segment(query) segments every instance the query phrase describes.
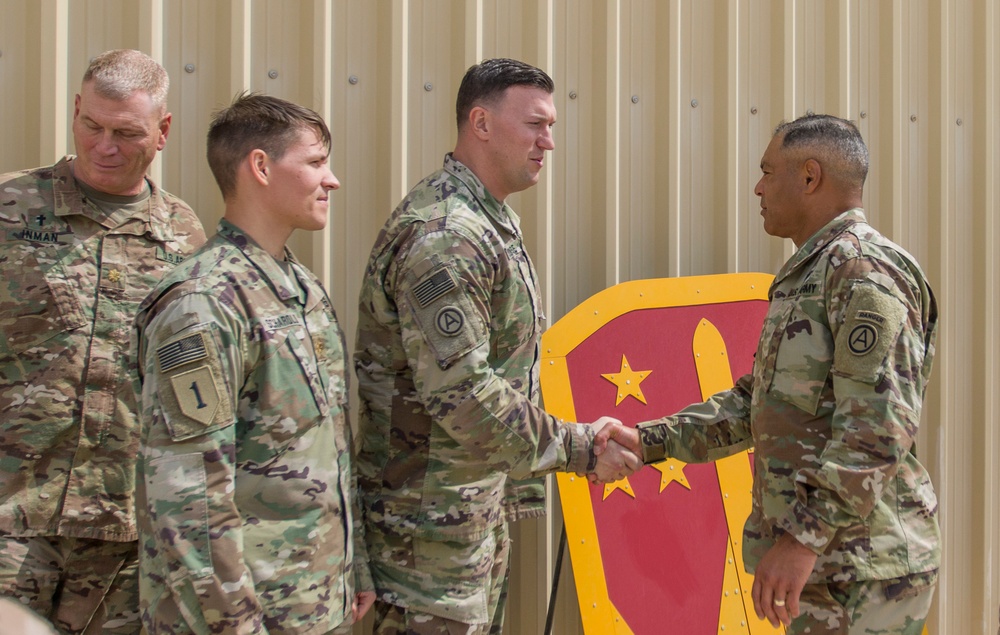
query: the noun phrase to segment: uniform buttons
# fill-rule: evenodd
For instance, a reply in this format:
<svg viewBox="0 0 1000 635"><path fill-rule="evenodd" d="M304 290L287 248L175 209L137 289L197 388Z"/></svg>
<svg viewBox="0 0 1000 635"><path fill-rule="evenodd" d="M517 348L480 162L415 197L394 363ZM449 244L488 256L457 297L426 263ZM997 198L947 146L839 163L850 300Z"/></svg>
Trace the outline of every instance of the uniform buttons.
<svg viewBox="0 0 1000 635"><path fill-rule="evenodd" d="M120 280L122 275L120 271L112 269L108 272L107 276L109 281L113 283L116 283Z"/></svg>
<svg viewBox="0 0 1000 635"><path fill-rule="evenodd" d="M51 496L47 493L43 493L45 492L39 494L39 498L45 500L49 499L50 497Z"/></svg>
<svg viewBox="0 0 1000 635"><path fill-rule="evenodd" d="M321 340L317 340L315 343L315 351L317 356L323 356L325 352L325 343Z"/></svg>

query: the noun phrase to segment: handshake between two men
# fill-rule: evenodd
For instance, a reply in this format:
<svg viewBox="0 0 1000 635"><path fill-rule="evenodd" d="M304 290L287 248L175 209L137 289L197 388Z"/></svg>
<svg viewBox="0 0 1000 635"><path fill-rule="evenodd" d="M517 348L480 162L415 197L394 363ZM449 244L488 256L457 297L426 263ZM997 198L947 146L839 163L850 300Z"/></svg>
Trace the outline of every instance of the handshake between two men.
<svg viewBox="0 0 1000 635"><path fill-rule="evenodd" d="M615 482L631 475L643 466L641 442L638 431L625 425L620 421L612 417L604 416L591 423L595 431L594 446L594 453L597 458L595 470L586 476L590 482L605 484Z"/></svg>

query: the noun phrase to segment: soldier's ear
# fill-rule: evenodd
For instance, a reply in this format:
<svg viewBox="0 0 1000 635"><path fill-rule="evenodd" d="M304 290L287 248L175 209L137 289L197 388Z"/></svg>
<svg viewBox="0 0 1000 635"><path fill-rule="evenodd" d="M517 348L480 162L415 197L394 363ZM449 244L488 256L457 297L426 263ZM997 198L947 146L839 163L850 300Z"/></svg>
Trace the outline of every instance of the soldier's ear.
<svg viewBox="0 0 1000 635"><path fill-rule="evenodd" d="M484 141L489 139L490 131L492 127L491 114L487 109L481 106L476 106L471 109L469 116L469 120L470 128L476 137Z"/></svg>
<svg viewBox="0 0 1000 635"><path fill-rule="evenodd" d="M254 149L249 154L247 160L250 167L251 174L258 183L265 186L269 184L269 158L266 152L260 149Z"/></svg>
<svg viewBox="0 0 1000 635"><path fill-rule="evenodd" d="M803 165L805 193L813 193L818 187L820 183L822 175L822 166L816 159L807 159Z"/></svg>

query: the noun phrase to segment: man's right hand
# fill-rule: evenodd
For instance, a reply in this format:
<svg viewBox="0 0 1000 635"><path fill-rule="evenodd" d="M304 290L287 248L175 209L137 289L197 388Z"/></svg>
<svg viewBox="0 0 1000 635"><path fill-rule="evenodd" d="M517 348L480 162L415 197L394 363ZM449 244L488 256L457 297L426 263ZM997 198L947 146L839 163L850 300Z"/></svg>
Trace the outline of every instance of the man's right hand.
<svg viewBox="0 0 1000 635"><path fill-rule="evenodd" d="M624 425L616 420L607 421L606 417L598 420L595 425L600 424L594 437L594 452L597 457L597 465L594 472L588 475L590 482L609 483L627 477L642 467L642 449L638 431Z"/></svg>
<svg viewBox="0 0 1000 635"><path fill-rule="evenodd" d="M608 483L617 481L630 475L642 467L641 450L637 432L624 426L619 420L609 417L602 417L592 424L595 430L594 453L597 458L597 463L593 472L587 476L591 482ZM629 437L628 432L635 433L634 443Z"/></svg>

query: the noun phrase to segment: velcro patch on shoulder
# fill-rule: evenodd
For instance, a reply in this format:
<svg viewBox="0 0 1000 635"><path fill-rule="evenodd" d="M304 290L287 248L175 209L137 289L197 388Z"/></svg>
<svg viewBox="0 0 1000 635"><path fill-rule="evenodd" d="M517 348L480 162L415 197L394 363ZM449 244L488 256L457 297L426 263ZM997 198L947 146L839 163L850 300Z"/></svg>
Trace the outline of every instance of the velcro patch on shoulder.
<svg viewBox="0 0 1000 635"><path fill-rule="evenodd" d="M440 367L446 368L487 340L488 334L484 319L476 310L472 299L463 293L456 274L445 265L440 264L418 274L413 270L406 275L406 294L412 305L413 317L419 330L434 353Z"/></svg>
<svg viewBox="0 0 1000 635"><path fill-rule="evenodd" d="M443 265L421 279L412 289L414 299L418 306L422 308L426 307L457 288L457 282L451 271Z"/></svg>
<svg viewBox="0 0 1000 635"><path fill-rule="evenodd" d="M166 373L177 367L206 358L208 354L203 333L197 332L170 342L157 349L156 353L161 373Z"/></svg>
<svg viewBox="0 0 1000 635"><path fill-rule="evenodd" d="M845 318L837 337L833 369L837 374L867 383L876 383L882 374L887 354L896 341L906 318L906 309L900 300L881 288L870 284L859 284L853 291L845 312Z"/></svg>
<svg viewBox="0 0 1000 635"><path fill-rule="evenodd" d="M231 398L224 378L220 356L216 340L208 329L192 332L187 332L159 347L156 352L159 368L159 372L156 378L158 395L167 427L171 438L176 441L184 440L227 426L235 421Z"/></svg>

